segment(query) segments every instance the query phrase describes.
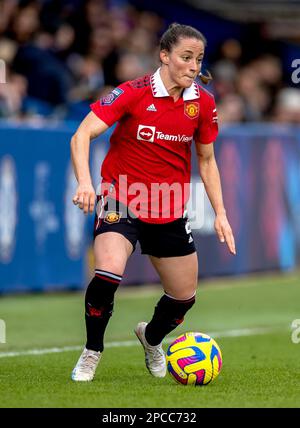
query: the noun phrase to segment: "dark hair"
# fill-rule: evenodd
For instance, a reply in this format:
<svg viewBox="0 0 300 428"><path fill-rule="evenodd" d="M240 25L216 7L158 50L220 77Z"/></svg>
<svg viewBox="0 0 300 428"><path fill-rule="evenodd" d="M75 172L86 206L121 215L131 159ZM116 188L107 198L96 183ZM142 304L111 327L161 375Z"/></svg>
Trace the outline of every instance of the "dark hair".
<svg viewBox="0 0 300 428"><path fill-rule="evenodd" d="M172 23L168 28L163 34L160 40L160 51L165 50L171 52L173 47L183 38L193 38L202 41L205 47L207 45L207 41L204 35L198 30L191 26L176 23ZM211 75L208 71L206 75L200 74L199 76L202 82L205 84L209 83L212 79Z"/></svg>

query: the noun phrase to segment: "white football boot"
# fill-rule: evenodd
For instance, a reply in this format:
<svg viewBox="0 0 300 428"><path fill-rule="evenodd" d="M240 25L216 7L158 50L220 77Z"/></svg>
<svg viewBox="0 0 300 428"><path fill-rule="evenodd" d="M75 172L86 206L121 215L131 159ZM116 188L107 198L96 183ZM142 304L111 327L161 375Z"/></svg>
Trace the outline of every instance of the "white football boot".
<svg viewBox="0 0 300 428"><path fill-rule="evenodd" d="M166 358L161 344L154 346L149 345L145 337L145 329L148 323L144 322L140 322L134 330L137 337L141 343L144 349L145 353L145 360L146 366L150 373L155 377L164 377L166 374Z"/></svg>
<svg viewBox="0 0 300 428"><path fill-rule="evenodd" d="M98 365L101 358L101 353L96 351L90 350L84 348L84 349L74 369L73 369L71 377L73 381L92 381L94 377L96 369Z"/></svg>

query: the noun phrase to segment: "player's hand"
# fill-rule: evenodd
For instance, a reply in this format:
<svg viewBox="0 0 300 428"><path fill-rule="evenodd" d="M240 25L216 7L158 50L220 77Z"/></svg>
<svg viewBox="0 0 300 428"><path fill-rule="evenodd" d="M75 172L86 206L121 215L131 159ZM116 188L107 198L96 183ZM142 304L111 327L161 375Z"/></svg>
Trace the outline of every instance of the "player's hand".
<svg viewBox="0 0 300 428"><path fill-rule="evenodd" d="M215 222L214 226L219 239L221 243L227 242L226 243L231 254L236 255L235 240L232 231L226 215L224 212L224 214L220 214L216 215Z"/></svg>
<svg viewBox="0 0 300 428"><path fill-rule="evenodd" d="M73 203L83 210L85 214L92 213L93 213L95 205L96 196L95 191L92 185L93 184L79 184L77 188L76 192L73 198Z"/></svg>

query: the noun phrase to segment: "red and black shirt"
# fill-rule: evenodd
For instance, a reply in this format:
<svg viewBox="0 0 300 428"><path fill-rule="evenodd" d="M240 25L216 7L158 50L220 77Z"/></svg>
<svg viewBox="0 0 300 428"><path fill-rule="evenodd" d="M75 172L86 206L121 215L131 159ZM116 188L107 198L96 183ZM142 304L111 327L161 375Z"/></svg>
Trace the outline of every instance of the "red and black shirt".
<svg viewBox="0 0 300 428"><path fill-rule="evenodd" d="M104 122L109 126L118 123L110 139L110 148L103 162L101 172L103 189L111 192L112 188L114 197L129 206L142 221L153 223L164 223L172 221L182 215L189 196L189 188L191 169L191 145L193 140L203 144L209 144L215 141L218 133L217 116L214 98L210 93L195 82L188 88L183 91L182 97L176 101L169 95L163 83L158 69L153 75L147 75L132 81L125 82L116 88L108 95L91 105L92 111ZM168 185L173 191L169 192L170 198L170 204L165 204L165 195L156 189L167 189Z"/></svg>

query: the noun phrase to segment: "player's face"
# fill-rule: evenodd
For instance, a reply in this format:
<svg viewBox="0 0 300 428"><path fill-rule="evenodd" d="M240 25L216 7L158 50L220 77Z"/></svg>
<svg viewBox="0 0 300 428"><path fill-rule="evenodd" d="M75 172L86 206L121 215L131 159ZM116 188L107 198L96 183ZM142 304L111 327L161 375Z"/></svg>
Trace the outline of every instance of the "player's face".
<svg viewBox="0 0 300 428"><path fill-rule="evenodd" d="M176 85L182 88L186 88L191 86L195 78L199 73L200 71L205 48L203 42L194 38L181 38L177 44L172 48L171 52L161 51L161 59L163 63L167 65L169 77Z"/></svg>

